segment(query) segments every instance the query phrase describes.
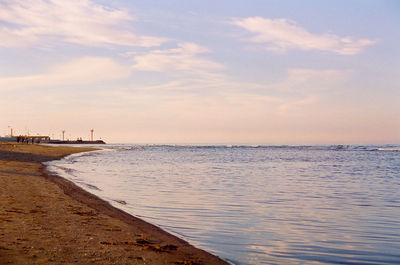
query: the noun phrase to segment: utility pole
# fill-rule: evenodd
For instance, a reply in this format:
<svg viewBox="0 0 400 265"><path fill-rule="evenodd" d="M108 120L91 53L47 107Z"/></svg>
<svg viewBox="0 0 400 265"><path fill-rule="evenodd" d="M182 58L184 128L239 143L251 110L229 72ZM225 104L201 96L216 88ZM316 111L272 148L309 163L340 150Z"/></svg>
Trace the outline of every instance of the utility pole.
<svg viewBox="0 0 400 265"><path fill-rule="evenodd" d="M91 141L93 141L93 137L94 129L92 129L90 130L91 134Z"/></svg>

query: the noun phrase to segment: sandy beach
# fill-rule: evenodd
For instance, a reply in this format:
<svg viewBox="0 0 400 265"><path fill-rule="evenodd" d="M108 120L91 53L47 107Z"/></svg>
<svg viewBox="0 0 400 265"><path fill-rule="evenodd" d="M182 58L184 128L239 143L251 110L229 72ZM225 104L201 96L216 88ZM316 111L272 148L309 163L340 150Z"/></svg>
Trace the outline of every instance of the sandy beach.
<svg viewBox="0 0 400 265"><path fill-rule="evenodd" d="M184 241L152 225L113 207L106 202L83 190L72 183L60 177L53 175L46 171L43 162L58 159L73 153L94 150L89 148L63 147L9 143L0 143L0 264L228 264L220 259L202 250L195 248Z"/></svg>

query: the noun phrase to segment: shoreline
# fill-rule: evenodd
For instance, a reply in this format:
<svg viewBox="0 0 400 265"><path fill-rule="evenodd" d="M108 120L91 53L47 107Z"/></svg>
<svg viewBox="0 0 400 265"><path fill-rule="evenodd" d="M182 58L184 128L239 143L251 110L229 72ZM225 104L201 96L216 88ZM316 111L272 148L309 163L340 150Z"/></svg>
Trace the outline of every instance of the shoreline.
<svg viewBox="0 0 400 265"><path fill-rule="evenodd" d="M0 264L55 264L66 263L89 264L229 264L221 259L203 250L194 247L187 242L155 226L116 208L106 201L86 191L70 181L47 170L43 162L61 159L69 154L97 150L92 148L74 147L56 147L40 145L31 145L11 143L0 143L0 221Z"/></svg>

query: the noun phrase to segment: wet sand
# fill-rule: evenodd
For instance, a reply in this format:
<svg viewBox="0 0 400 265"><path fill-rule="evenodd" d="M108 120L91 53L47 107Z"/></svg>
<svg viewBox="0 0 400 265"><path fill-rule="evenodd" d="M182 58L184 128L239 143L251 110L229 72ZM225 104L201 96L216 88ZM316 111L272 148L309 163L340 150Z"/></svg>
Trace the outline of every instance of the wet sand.
<svg viewBox="0 0 400 265"><path fill-rule="evenodd" d="M108 203L85 191L63 178L53 175L46 171L43 162L58 159L73 153L94 150L89 148L63 147L9 143L0 143L0 264L228 264L219 258L199 249L193 247L184 241L154 226L113 207Z"/></svg>

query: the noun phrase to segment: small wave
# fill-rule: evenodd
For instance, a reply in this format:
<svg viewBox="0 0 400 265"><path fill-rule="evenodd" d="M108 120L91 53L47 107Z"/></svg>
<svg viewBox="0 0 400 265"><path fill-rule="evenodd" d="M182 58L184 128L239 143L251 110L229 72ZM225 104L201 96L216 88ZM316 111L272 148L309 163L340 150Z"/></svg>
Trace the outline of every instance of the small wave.
<svg viewBox="0 0 400 265"><path fill-rule="evenodd" d="M91 190L101 191L103 190L97 187L97 186L84 182L86 181L80 180L74 179L76 180L72 180L75 184L79 184L77 185L83 187L90 189Z"/></svg>
<svg viewBox="0 0 400 265"><path fill-rule="evenodd" d="M122 151L133 151L131 150L138 151L145 150L145 148L143 147L122 147L115 150Z"/></svg>
<svg viewBox="0 0 400 265"><path fill-rule="evenodd" d="M377 148L376 151L380 151L395 152L400 152L400 149L393 149L381 148Z"/></svg>
<svg viewBox="0 0 400 265"><path fill-rule="evenodd" d="M99 191L103 191L101 189L94 185L86 183L81 183L83 184L90 189Z"/></svg>
<svg viewBox="0 0 400 265"><path fill-rule="evenodd" d="M123 200L112 200L120 204L125 205L127 204L127 202Z"/></svg>
<svg viewBox="0 0 400 265"><path fill-rule="evenodd" d="M90 157L98 155L98 153L94 152L84 152L86 153L82 153L82 154L78 156L81 157Z"/></svg>
<svg viewBox="0 0 400 265"><path fill-rule="evenodd" d="M62 170L63 171L68 174L69 174L73 175L71 174L76 171L76 170L67 167L54 165L54 167L55 167Z"/></svg>
<svg viewBox="0 0 400 265"><path fill-rule="evenodd" d="M111 145L103 147L102 151L123 151L140 150L145 150L145 146L139 145Z"/></svg>

